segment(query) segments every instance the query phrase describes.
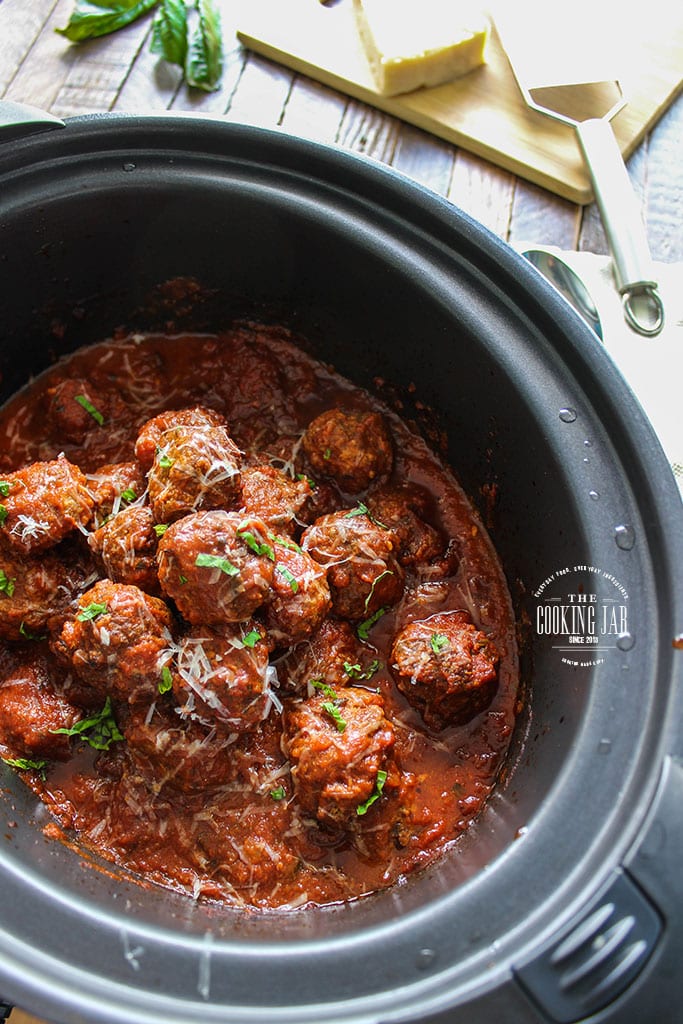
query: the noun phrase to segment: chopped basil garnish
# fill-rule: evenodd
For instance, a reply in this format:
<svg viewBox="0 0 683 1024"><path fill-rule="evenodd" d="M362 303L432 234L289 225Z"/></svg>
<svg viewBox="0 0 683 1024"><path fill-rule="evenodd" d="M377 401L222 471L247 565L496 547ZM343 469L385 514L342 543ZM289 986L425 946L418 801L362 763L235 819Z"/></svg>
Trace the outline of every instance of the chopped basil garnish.
<svg viewBox="0 0 683 1024"><path fill-rule="evenodd" d="M80 394L75 396L74 397L75 401L93 418L98 425L102 426L104 423L104 417L100 411L95 407L85 395Z"/></svg>
<svg viewBox="0 0 683 1024"><path fill-rule="evenodd" d="M155 533L157 537L161 537L165 533L168 528L168 524L155 524L153 527Z"/></svg>
<svg viewBox="0 0 683 1024"><path fill-rule="evenodd" d="M270 795L272 799L276 801L280 801L285 798L286 792L283 785L281 785L276 788L270 791Z"/></svg>
<svg viewBox="0 0 683 1024"><path fill-rule="evenodd" d="M334 688L330 686L321 680L310 680L310 685L314 688L319 690L325 695L336 700L338 696Z"/></svg>
<svg viewBox="0 0 683 1024"><path fill-rule="evenodd" d="M83 719L70 728L62 728L51 731L56 734L64 734L70 736L78 736L96 750L108 750L112 742L119 741L124 739L113 716L110 697L107 697L105 704L100 712L88 718Z"/></svg>
<svg viewBox="0 0 683 1024"><path fill-rule="evenodd" d="M239 575L239 569L223 556L206 553L200 553L195 560L195 565L199 567L207 567L218 568L222 572L231 577Z"/></svg>
<svg viewBox="0 0 683 1024"><path fill-rule="evenodd" d="M8 496L12 485L9 481L2 480L0 483L0 495L4 496Z"/></svg>
<svg viewBox="0 0 683 1024"><path fill-rule="evenodd" d="M28 640L37 641L46 640L46 634L41 635L34 633L30 630L28 628L23 620L22 621L19 628L19 632L21 636Z"/></svg>
<svg viewBox="0 0 683 1024"><path fill-rule="evenodd" d="M378 800L382 793L387 777L387 772L384 770L378 770L375 785L375 789L371 796L363 803L357 806L356 811L357 815L361 816L365 814L372 805Z"/></svg>
<svg viewBox="0 0 683 1024"><path fill-rule="evenodd" d="M345 518L353 518L362 515L366 515L371 522L383 529L389 529L386 525L377 520L370 511L367 505L359 501L355 508L346 513Z"/></svg>
<svg viewBox="0 0 683 1024"><path fill-rule="evenodd" d="M370 630L382 616L386 613L388 609L384 607L381 607L369 618L360 624L357 628L357 635L362 641L366 641L368 638Z"/></svg>
<svg viewBox="0 0 683 1024"><path fill-rule="evenodd" d="M246 635L242 637L242 642L246 647L250 648L254 648L256 643L261 639L261 634L258 629L253 629L246 634Z"/></svg>
<svg viewBox="0 0 683 1024"><path fill-rule="evenodd" d="M77 616L77 621L91 621L108 611L106 603L102 603L92 602L81 610Z"/></svg>
<svg viewBox="0 0 683 1024"><path fill-rule="evenodd" d="M157 464L162 468L169 468L173 465L175 460L170 457L167 453L159 451L157 459Z"/></svg>
<svg viewBox="0 0 683 1024"><path fill-rule="evenodd" d="M333 720L337 729L341 734L346 730L346 722L342 716L336 703L332 701L326 701L321 704L322 710L326 712Z"/></svg>
<svg viewBox="0 0 683 1024"><path fill-rule="evenodd" d="M311 489L311 490L315 490L317 486L316 482L309 476L302 473L298 473L295 478L300 481L306 481Z"/></svg>
<svg viewBox="0 0 683 1024"><path fill-rule="evenodd" d="M125 489L121 492L120 496L123 501L127 503L131 503L135 501L137 497L135 490L131 487Z"/></svg>
<svg viewBox="0 0 683 1024"><path fill-rule="evenodd" d="M296 578L288 568L280 564L276 564L275 569L278 573L289 585L293 593L297 593L299 588L299 584Z"/></svg>
<svg viewBox="0 0 683 1024"><path fill-rule="evenodd" d="M1 758L7 765L18 770L34 770L39 771L44 782L46 776L45 769L48 764L47 759L29 759L28 758Z"/></svg>
<svg viewBox="0 0 683 1024"><path fill-rule="evenodd" d="M269 531L268 535L269 539L273 541L274 544L281 546L287 549L301 553L302 551L301 547L295 542L287 538L281 537Z"/></svg>
<svg viewBox="0 0 683 1024"><path fill-rule="evenodd" d="M260 542L251 531L247 530L237 529L237 535L256 555L265 555L270 561L275 561L275 554L271 545L264 542Z"/></svg>
<svg viewBox="0 0 683 1024"><path fill-rule="evenodd" d="M323 454L323 456L325 460L329 460L331 456L331 450L328 446L328 448L326 448Z"/></svg>
<svg viewBox="0 0 683 1024"><path fill-rule="evenodd" d="M168 666L164 665L161 671L161 679L158 684L158 691L160 694L164 694L168 692L172 689L172 683L173 679L171 671Z"/></svg>
<svg viewBox="0 0 683 1024"><path fill-rule="evenodd" d="M8 577L4 570L0 569L0 593L2 593L9 597L13 596L15 588L16 578Z"/></svg>
<svg viewBox="0 0 683 1024"><path fill-rule="evenodd" d="M361 681L371 679L374 674L381 668L381 663L379 659L374 659L369 665L367 669L363 670L360 664L352 664L347 661L343 665L345 673L352 679Z"/></svg>
<svg viewBox="0 0 683 1024"><path fill-rule="evenodd" d="M8 509L4 504L0 504L0 525L4 524L7 518L8 514Z"/></svg>
<svg viewBox="0 0 683 1024"><path fill-rule="evenodd" d="M448 638L446 635L439 633L433 633L430 639L431 647L434 653L438 654L450 645Z"/></svg>

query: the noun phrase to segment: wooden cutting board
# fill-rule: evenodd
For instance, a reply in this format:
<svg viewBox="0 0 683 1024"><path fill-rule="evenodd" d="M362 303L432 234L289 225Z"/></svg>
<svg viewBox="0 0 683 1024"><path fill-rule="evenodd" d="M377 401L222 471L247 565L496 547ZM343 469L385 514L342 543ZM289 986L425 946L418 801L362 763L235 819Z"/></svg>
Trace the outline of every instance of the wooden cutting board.
<svg viewBox="0 0 683 1024"><path fill-rule="evenodd" d="M488 160L571 201L585 205L594 197L572 128L562 125L526 107L494 28L489 43L486 65L451 83L395 97L383 97L375 90L355 25L351 0L343 0L327 8L316 0L245 0L239 15L237 36L247 48L386 112ZM646 0L629 13L629 0L614 6L619 18L614 38L628 43L630 50L621 79L628 104L611 122L625 160L632 153L683 87L683 6L670 0ZM558 34L562 32L561 18L575 9L575 3L558 9ZM524 0L514 0L522 18Z"/></svg>

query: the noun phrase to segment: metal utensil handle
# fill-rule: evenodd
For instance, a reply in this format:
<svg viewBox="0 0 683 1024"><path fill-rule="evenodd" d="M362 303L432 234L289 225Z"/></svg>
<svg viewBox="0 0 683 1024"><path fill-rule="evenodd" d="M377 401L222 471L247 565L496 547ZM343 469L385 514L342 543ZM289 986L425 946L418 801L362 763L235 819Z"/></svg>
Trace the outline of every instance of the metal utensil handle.
<svg viewBox="0 0 683 1024"><path fill-rule="evenodd" d="M645 229L632 185L613 131L607 119L593 118L576 124L577 136L593 186L613 260L616 285L623 299L625 315L631 326L641 334L649 335L658 334L663 325L663 309L654 275ZM643 317L634 298L647 293L649 307L647 317Z"/></svg>

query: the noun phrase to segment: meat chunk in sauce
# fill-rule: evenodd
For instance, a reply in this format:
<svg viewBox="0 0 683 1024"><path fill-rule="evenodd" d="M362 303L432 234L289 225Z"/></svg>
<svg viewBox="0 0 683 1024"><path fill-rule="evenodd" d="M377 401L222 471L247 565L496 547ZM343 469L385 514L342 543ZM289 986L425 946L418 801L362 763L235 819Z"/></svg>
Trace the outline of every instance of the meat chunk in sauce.
<svg viewBox="0 0 683 1024"><path fill-rule="evenodd" d="M92 563L80 549L66 541L54 549L32 557L23 557L0 546L0 636L13 641L43 637L49 628L58 628L60 621L64 618L73 599L90 585L94 576Z"/></svg>
<svg viewBox="0 0 683 1024"><path fill-rule="evenodd" d="M227 732L246 732L256 727L267 714L271 704L270 679L278 680L273 670L269 669L268 648L262 633L254 623L248 623L241 626L227 626L222 629L196 628L181 640L172 671L173 691L182 715L197 719L208 726L216 726Z"/></svg>
<svg viewBox="0 0 683 1024"><path fill-rule="evenodd" d="M137 769L152 792L159 793L165 788L185 793L208 792L225 784L234 774L230 749L231 738L227 735L217 736L214 728L178 714L177 709L158 699L151 710L143 705L133 709L123 729L127 747Z"/></svg>
<svg viewBox="0 0 683 1024"><path fill-rule="evenodd" d="M393 447L390 433L384 418L380 413L361 411L346 412L338 409L330 409L318 416L308 427L303 437L303 447L314 475L333 478L343 491L354 495L363 492L374 482L389 477L393 463Z"/></svg>
<svg viewBox="0 0 683 1024"><path fill-rule="evenodd" d="M383 701L379 694L355 687L347 687L338 691L329 688L313 697L294 704L285 714L284 744L291 762L296 795L303 809L322 824L338 828L348 828L358 820L359 812L382 784L393 765L394 728L386 716Z"/></svg>
<svg viewBox="0 0 683 1024"><path fill-rule="evenodd" d="M12 549L22 554L31 554L52 548L76 529L84 530L93 513L94 501L88 489L86 477L79 468L63 457L54 460L33 463L4 477L0 484L2 499L0 506L0 535Z"/></svg>
<svg viewBox="0 0 683 1024"><path fill-rule="evenodd" d="M99 559L106 576L114 582L133 585L155 595L159 590L156 555L158 540L153 513L149 507L134 505L123 509L111 517L97 530L90 534L88 541L90 548Z"/></svg>
<svg viewBox="0 0 683 1024"><path fill-rule="evenodd" d="M312 490L306 479L294 479L272 465L258 465L245 468L242 472L241 495L242 507L248 512L260 518L276 533L293 536L303 510L312 495Z"/></svg>
<svg viewBox="0 0 683 1024"><path fill-rule="evenodd" d="M417 487L401 486L379 488L367 497L367 503L371 514L377 521L390 528L398 537L399 545L398 559L403 566L429 566L444 555L445 542L436 529L426 521L428 514L428 503L425 496Z"/></svg>
<svg viewBox="0 0 683 1024"><path fill-rule="evenodd" d="M414 621L405 626L395 638L391 653L393 666L398 674L397 684L411 704L421 712L428 727L439 730L450 724L460 723L468 720L488 706L495 691L499 655L493 642L473 625L466 613L459 611L436 613L426 619Z"/></svg>
<svg viewBox="0 0 683 1024"><path fill-rule="evenodd" d="M75 610L67 619L52 645L57 656L72 668L78 677L101 699L111 696L115 701L132 703L157 696L164 655L171 641L172 617L167 604L135 587L101 580L79 597Z"/></svg>
<svg viewBox="0 0 683 1024"><path fill-rule="evenodd" d="M232 507L237 501L240 491L241 454L223 426L186 426L178 425L161 433L153 462L148 473L148 492L150 505L158 522L167 523L196 511Z"/></svg>
<svg viewBox="0 0 683 1024"><path fill-rule="evenodd" d="M275 538L272 545L275 557L272 585L269 599L265 609L265 617L269 632L275 641L281 645L295 644L313 634L321 624L331 608L331 596L326 577L326 569L293 543Z"/></svg>
<svg viewBox="0 0 683 1024"><path fill-rule="evenodd" d="M83 444L89 432L104 426L109 412L109 399L99 393L91 382L80 379L66 379L57 383L47 391L48 404L47 415L56 438L63 442L65 440L74 444Z"/></svg>
<svg viewBox="0 0 683 1024"><path fill-rule="evenodd" d="M295 691L303 695L315 680L334 688L344 687L350 684L351 678L347 667L361 664L360 645L349 623L345 621L327 618L316 632L308 641L298 644L288 657L284 659L278 674L282 685L285 689Z"/></svg>
<svg viewBox="0 0 683 1024"><path fill-rule="evenodd" d="M96 528L130 504L141 500L146 490L146 479L138 462L131 461L101 466L94 472L87 475L89 489L95 502L94 521Z"/></svg>
<svg viewBox="0 0 683 1024"><path fill-rule="evenodd" d="M135 455L144 472L148 472L152 466L164 432L170 429L181 426L202 428L214 426L227 427L227 422L224 416L220 412L200 406L165 411L148 420L140 429L135 442Z"/></svg>
<svg viewBox="0 0 683 1024"><path fill-rule="evenodd" d="M344 510L321 517L302 534L301 545L316 561L327 567L327 578L332 597L333 607L337 615L353 620L364 620L376 613L380 608L394 604L403 592L404 572L397 559L399 540L392 531L376 523L360 505L357 509Z"/></svg>
<svg viewBox="0 0 683 1024"><path fill-rule="evenodd" d="M267 600L273 577L274 560L266 525L255 517L233 512L215 510L186 516L169 527L160 539L158 551L159 578L163 592L174 601L182 615L191 623L208 625L245 621Z"/></svg>
<svg viewBox="0 0 683 1024"><path fill-rule="evenodd" d="M4 758L38 761L45 759L65 761L71 755L71 746L68 736L56 730L69 730L82 716L82 712L70 702L53 681L47 661L37 653L11 667L3 665L3 681L0 687L0 751Z"/></svg>

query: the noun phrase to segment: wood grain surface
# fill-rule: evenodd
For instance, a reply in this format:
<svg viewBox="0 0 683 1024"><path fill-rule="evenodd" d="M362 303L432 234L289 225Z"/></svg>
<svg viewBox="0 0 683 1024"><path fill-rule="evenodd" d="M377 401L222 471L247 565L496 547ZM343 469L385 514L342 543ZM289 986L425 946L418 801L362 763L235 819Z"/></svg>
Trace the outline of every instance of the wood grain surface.
<svg viewBox="0 0 683 1024"><path fill-rule="evenodd" d="M391 166L443 196L514 246L523 240L603 253L608 251L595 205L583 206L527 180L478 153L437 136L378 107L244 47L237 38L237 29L244 24L243 9L232 0L220 0L226 53L222 85L213 93L196 93L183 84L178 70L165 64L149 51L151 24L149 17L111 36L74 46L54 31L67 24L74 0L0 0L0 97L33 104L62 117L108 111L135 113L186 111L289 132L357 152ZM628 160L628 171L639 198L653 258L665 262L683 261L683 96L679 96L645 135ZM9 1024L35 1024L37 1019L15 1008ZM683 20L680 4L667 6ZM537 126L531 136L540 144Z"/></svg>
<svg viewBox="0 0 683 1024"><path fill-rule="evenodd" d="M494 25L487 50L485 65L452 82L400 96L382 96L376 90L356 27L352 0L346 0L329 7L306 0L251 0L241 8L237 37L251 49L405 121L579 204L593 199L591 184L572 128L527 108ZM613 119L613 128L623 154L628 157L679 92L683 77L683 15L677 5L653 0L659 15L639 25L637 57L627 68L627 104ZM543 47L537 22L533 32L519 33L520 67L533 66L536 50ZM593 86L574 84L567 90L575 96L591 95ZM514 23L518 26L529 0L519 0L514 6ZM574 60L581 69L581 54L570 52L565 64ZM611 69L616 62L611 54L604 67ZM597 114L606 113L610 106L597 105Z"/></svg>

